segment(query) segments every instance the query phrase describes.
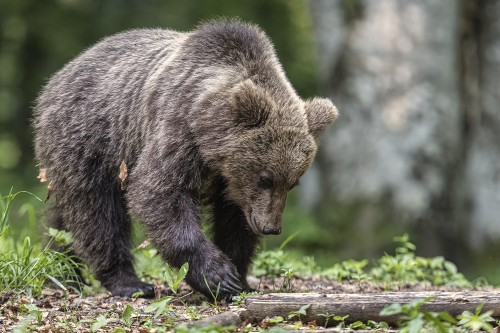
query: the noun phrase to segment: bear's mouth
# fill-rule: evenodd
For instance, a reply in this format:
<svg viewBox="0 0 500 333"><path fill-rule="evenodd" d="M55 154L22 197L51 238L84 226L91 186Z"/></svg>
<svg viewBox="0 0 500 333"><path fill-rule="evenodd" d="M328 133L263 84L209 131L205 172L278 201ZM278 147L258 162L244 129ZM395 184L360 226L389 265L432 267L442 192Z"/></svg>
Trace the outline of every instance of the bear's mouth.
<svg viewBox="0 0 500 333"><path fill-rule="evenodd" d="M261 230L258 227L258 225L255 217L252 212L252 211L251 207L250 210L245 214L246 216L247 223L250 227L250 228L256 235L262 234Z"/></svg>
<svg viewBox="0 0 500 333"><path fill-rule="evenodd" d="M258 224L256 216L252 213L252 209L246 214L247 223L252 231L257 235L279 235L281 232L281 227L279 226L276 227L268 225L264 225L264 227Z"/></svg>

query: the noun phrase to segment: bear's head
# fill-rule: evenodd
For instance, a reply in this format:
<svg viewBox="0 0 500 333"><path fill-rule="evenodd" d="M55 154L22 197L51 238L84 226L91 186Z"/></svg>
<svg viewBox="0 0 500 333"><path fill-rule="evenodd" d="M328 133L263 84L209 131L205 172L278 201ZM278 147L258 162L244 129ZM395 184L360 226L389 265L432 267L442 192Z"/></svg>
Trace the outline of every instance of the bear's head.
<svg viewBox="0 0 500 333"><path fill-rule="evenodd" d="M236 85L231 92L231 107L234 121L238 129L237 137L227 150L227 157L221 171L227 183L227 197L241 208L251 229L257 234L279 234L281 230L281 222L288 191L298 184L299 179L313 162L317 149L317 140L322 131L337 118L338 112L332 102L326 99L316 98L304 102L294 95L289 99L278 99L248 79Z"/></svg>

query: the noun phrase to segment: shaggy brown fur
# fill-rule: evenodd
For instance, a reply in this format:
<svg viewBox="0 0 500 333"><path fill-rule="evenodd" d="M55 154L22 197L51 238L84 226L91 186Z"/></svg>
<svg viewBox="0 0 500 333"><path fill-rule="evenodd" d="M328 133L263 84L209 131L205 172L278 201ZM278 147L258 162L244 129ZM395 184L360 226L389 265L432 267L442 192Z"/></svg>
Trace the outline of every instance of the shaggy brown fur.
<svg viewBox="0 0 500 333"><path fill-rule="evenodd" d="M281 217L287 193L311 164L317 149L315 140L323 129L336 119L337 112L332 103L326 99L301 100L285 77L268 37L256 26L235 21L220 21L203 24L192 32L186 33L158 29L129 31L106 38L81 54L53 76L39 97L35 111L36 155L50 182L55 198L51 222L55 227L73 232L75 252L94 269L97 277L113 294L127 296L142 290L146 296L153 296L153 287L140 281L134 273L130 248L130 215L138 217L145 225L147 233L168 263L175 267L190 262L187 280L192 287L206 295L220 287L220 299L227 299L247 288L246 273L261 234L278 234L281 230ZM202 196L207 197L213 209L214 243L208 242L200 228L200 204Z"/></svg>

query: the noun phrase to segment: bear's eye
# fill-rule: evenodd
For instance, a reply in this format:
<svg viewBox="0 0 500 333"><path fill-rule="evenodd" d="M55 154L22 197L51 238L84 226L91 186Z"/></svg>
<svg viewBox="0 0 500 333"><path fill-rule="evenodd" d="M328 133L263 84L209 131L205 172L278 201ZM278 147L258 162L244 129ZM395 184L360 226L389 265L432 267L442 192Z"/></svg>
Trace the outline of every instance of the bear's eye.
<svg viewBox="0 0 500 333"><path fill-rule="evenodd" d="M268 189L273 188L274 184L274 182L272 178L268 175L261 175L259 181L259 185L261 188Z"/></svg>

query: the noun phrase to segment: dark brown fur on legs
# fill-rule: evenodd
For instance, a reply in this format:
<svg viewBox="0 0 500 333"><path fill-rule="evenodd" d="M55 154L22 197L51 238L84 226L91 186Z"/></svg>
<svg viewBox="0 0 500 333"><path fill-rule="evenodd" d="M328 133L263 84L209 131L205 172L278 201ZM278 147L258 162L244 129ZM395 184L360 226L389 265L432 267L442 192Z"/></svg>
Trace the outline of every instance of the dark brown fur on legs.
<svg viewBox="0 0 500 333"><path fill-rule="evenodd" d="M60 214L58 221L62 221L62 229L72 232L74 243L74 253L90 266L95 273L96 277L113 295L130 297L133 293L142 292L144 297L154 297L154 286L140 281L134 272L132 258L130 251L130 238L131 224L125 208L125 201L116 181L115 184L104 184L95 187L93 191L75 191L71 193L67 191L56 191L56 204L59 208Z"/></svg>
<svg viewBox="0 0 500 333"><path fill-rule="evenodd" d="M251 230L247 223L243 212L237 205L227 200L224 194L226 189L226 185L223 179L218 179L217 183L214 187L214 194L211 199L211 203L213 211L213 235L214 243L230 258L231 262L235 265L240 278L241 285L244 291L252 291L248 284L246 279L248 271L261 237Z"/></svg>

